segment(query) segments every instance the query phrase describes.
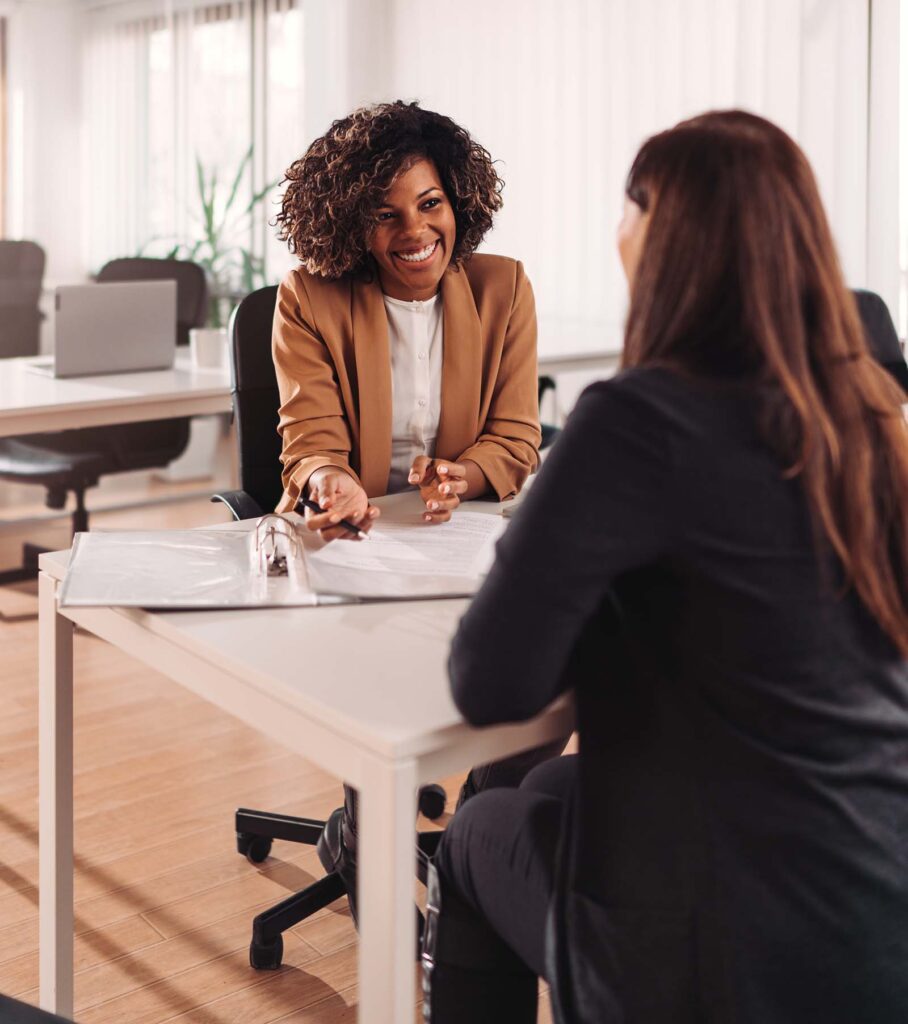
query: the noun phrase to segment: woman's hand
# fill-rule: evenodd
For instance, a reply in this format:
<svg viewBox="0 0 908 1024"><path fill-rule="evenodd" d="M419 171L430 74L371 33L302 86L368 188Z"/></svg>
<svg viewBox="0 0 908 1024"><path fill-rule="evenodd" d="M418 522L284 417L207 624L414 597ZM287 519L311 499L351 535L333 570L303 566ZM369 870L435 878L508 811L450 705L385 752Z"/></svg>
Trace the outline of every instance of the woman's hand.
<svg viewBox="0 0 908 1024"><path fill-rule="evenodd" d="M369 531L373 522L381 514L377 507L370 505L365 491L349 474L335 467L323 467L312 474L308 480L309 497L324 510L319 514L307 509L305 515L307 528L312 531L319 531L325 542L337 539L357 539L356 535L344 527L337 525L342 518L349 521L365 532Z"/></svg>
<svg viewBox="0 0 908 1024"><path fill-rule="evenodd" d="M426 507L423 517L426 522L441 523L449 520L453 512L460 504L461 496L467 494L468 486L466 465L445 460L433 460L425 456L419 456L414 459L408 478L409 483L419 486L421 497Z"/></svg>

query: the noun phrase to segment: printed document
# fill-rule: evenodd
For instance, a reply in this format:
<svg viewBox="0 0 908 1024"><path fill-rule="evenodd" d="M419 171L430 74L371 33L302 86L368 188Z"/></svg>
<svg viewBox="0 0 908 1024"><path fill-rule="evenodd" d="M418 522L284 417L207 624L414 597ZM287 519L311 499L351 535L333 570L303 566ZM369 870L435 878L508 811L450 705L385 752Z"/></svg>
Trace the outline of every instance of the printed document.
<svg viewBox="0 0 908 1024"><path fill-rule="evenodd" d="M384 515L375 522L367 541L335 541L316 550L306 549L306 562L310 586L320 594L341 594L366 598L393 598L470 595L475 591L494 560L494 544L505 526L501 516L459 509L446 524L424 523L419 512Z"/></svg>

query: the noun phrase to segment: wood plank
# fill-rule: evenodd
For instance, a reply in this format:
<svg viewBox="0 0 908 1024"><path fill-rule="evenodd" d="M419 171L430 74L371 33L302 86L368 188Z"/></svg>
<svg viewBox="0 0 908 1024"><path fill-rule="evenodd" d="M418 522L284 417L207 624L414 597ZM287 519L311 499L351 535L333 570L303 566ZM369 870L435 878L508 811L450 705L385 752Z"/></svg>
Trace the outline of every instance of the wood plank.
<svg viewBox="0 0 908 1024"><path fill-rule="evenodd" d="M90 870L77 871L75 892L77 902L162 873L173 860L175 849L179 851L180 864L185 865L212 855L235 849L232 828L234 804L232 800L213 827L210 821L201 822L201 826L174 839L166 830L161 830L154 840L134 852L125 854L103 863L103 872L94 861ZM266 794L257 791L247 795L246 806L313 818L324 818L341 800L340 785L325 774L323 783L315 777L300 788L300 798L278 804L267 802ZM0 892L4 887L4 875L16 875L8 883L11 890L37 885L37 858L35 849L24 859L7 866L0 865ZM292 847L277 842L274 853Z"/></svg>
<svg viewBox="0 0 908 1024"><path fill-rule="evenodd" d="M258 1023L321 1000L336 990L350 987L356 980L356 960L346 950L328 957L314 958L312 949L291 933L285 945L284 966L277 972L258 973L249 968L247 949L239 950L163 979L159 979L126 994L87 1008L77 1009L79 1024L157 1024L184 1014L196 1024L208 1021ZM229 1004L226 1010L211 1014L201 1011L201 1007L227 996L240 996L240 1016L235 1013L236 1004Z"/></svg>
<svg viewBox="0 0 908 1024"><path fill-rule="evenodd" d="M271 876L288 881L292 871L285 866L305 857L315 871L314 848L282 845L281 860L272 859L255 869L235 852L230 816L223 812L218 823L223 837L222 853L213 858L188 864L174 857L174 849L169 850L171 868L145 881L76 902L77 930L98 928L132 914L167 906L184 898L200 898L205 890L234 879L240 882L252 876L267 877ZM22 941L37 941L35 913L36 894L33 888L12 893L0 898L0 920L7 922L0 932L0 962L19 954ZM105 875L104 865L93 865L90 857L80 854L77 860L77 894L79 879L86 873ZM335 801L333 787L323 798L324 806ZM286 894L274 889L275 900ZM171 928L165 934L175 934ZM162 859L161 867L169 862Z"/></svg>
<svg viewBox="0 0 908 1024"><path fill-rule="evenodd" d="M76 935L74 946L74 968L77 973L97 964L110 961L162 941L159 933L138 914L106 926L102 932L86 932ZM0 965L0 990L9 995L18 996L36 987L38 983L38 951L34 950Z"/></svg>
<svg viewBox="0 0 908 1024"><path fill-rule="evenodd" d="M229 954L235 954L246 959L246 977L239 979L254 985L271 975L255 973L248 964L248 950L251 934L251 920L255 913L266 908L267 904L262 904L249 913L238 914L220 921L217 928L197 929L166 940L159 939L155 944L82 971L76 977L76 1010L80 1020L87 1009L117 1000L129 1001L129 997L149 986L155 987L162 979L171 978L216 962ZM285 942L285 948L295 964L302 965L318 958L318 953L297 936L290 936Z"/></svg>

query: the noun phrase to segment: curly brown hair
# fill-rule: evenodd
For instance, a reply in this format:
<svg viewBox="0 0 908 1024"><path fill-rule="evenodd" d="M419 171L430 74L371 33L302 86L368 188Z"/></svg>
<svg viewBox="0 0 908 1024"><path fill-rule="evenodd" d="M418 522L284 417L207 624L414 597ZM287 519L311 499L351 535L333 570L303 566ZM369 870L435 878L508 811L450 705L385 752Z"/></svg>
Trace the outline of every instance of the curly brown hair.
<svg viewBox="0 0 908 1024"><path fill-rule="evenodd" d="M455 216L456 238L450 263L457 266L477 249L501 206L503 182L495 170L490 154L450 118L399 100L358 109L333 123L286 172L281 210L276 217L280 236L309 272L329 279L370 269L368 243L375 224L375 214L394 179L416 159L427 158L435 164Z"/></svg>

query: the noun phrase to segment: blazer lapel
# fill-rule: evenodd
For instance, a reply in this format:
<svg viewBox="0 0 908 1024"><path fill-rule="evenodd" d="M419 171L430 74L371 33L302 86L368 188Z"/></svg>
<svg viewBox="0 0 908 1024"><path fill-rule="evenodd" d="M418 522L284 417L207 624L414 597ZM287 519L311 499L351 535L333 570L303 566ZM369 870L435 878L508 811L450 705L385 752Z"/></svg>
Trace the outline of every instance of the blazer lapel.
<svg viewBox="0 0 908 1024"><path fill-rule="evenodd" d="M482 379L482 349L481 326L472 291L464 271L447 269L442 284L444 330L440 421L436 443L436 455L441 458L454 460L475 442L479 428L479 415Z"/></svg>
<svg viewBox="0 0 908 1024"><path fill-rule="evenodd" d="M360 478L369 497L386 494L391 460L392 388L388 323L380 286L376 274L369 283L355 278L352 287L352 322L358 393L360 456Z"/></svg>

